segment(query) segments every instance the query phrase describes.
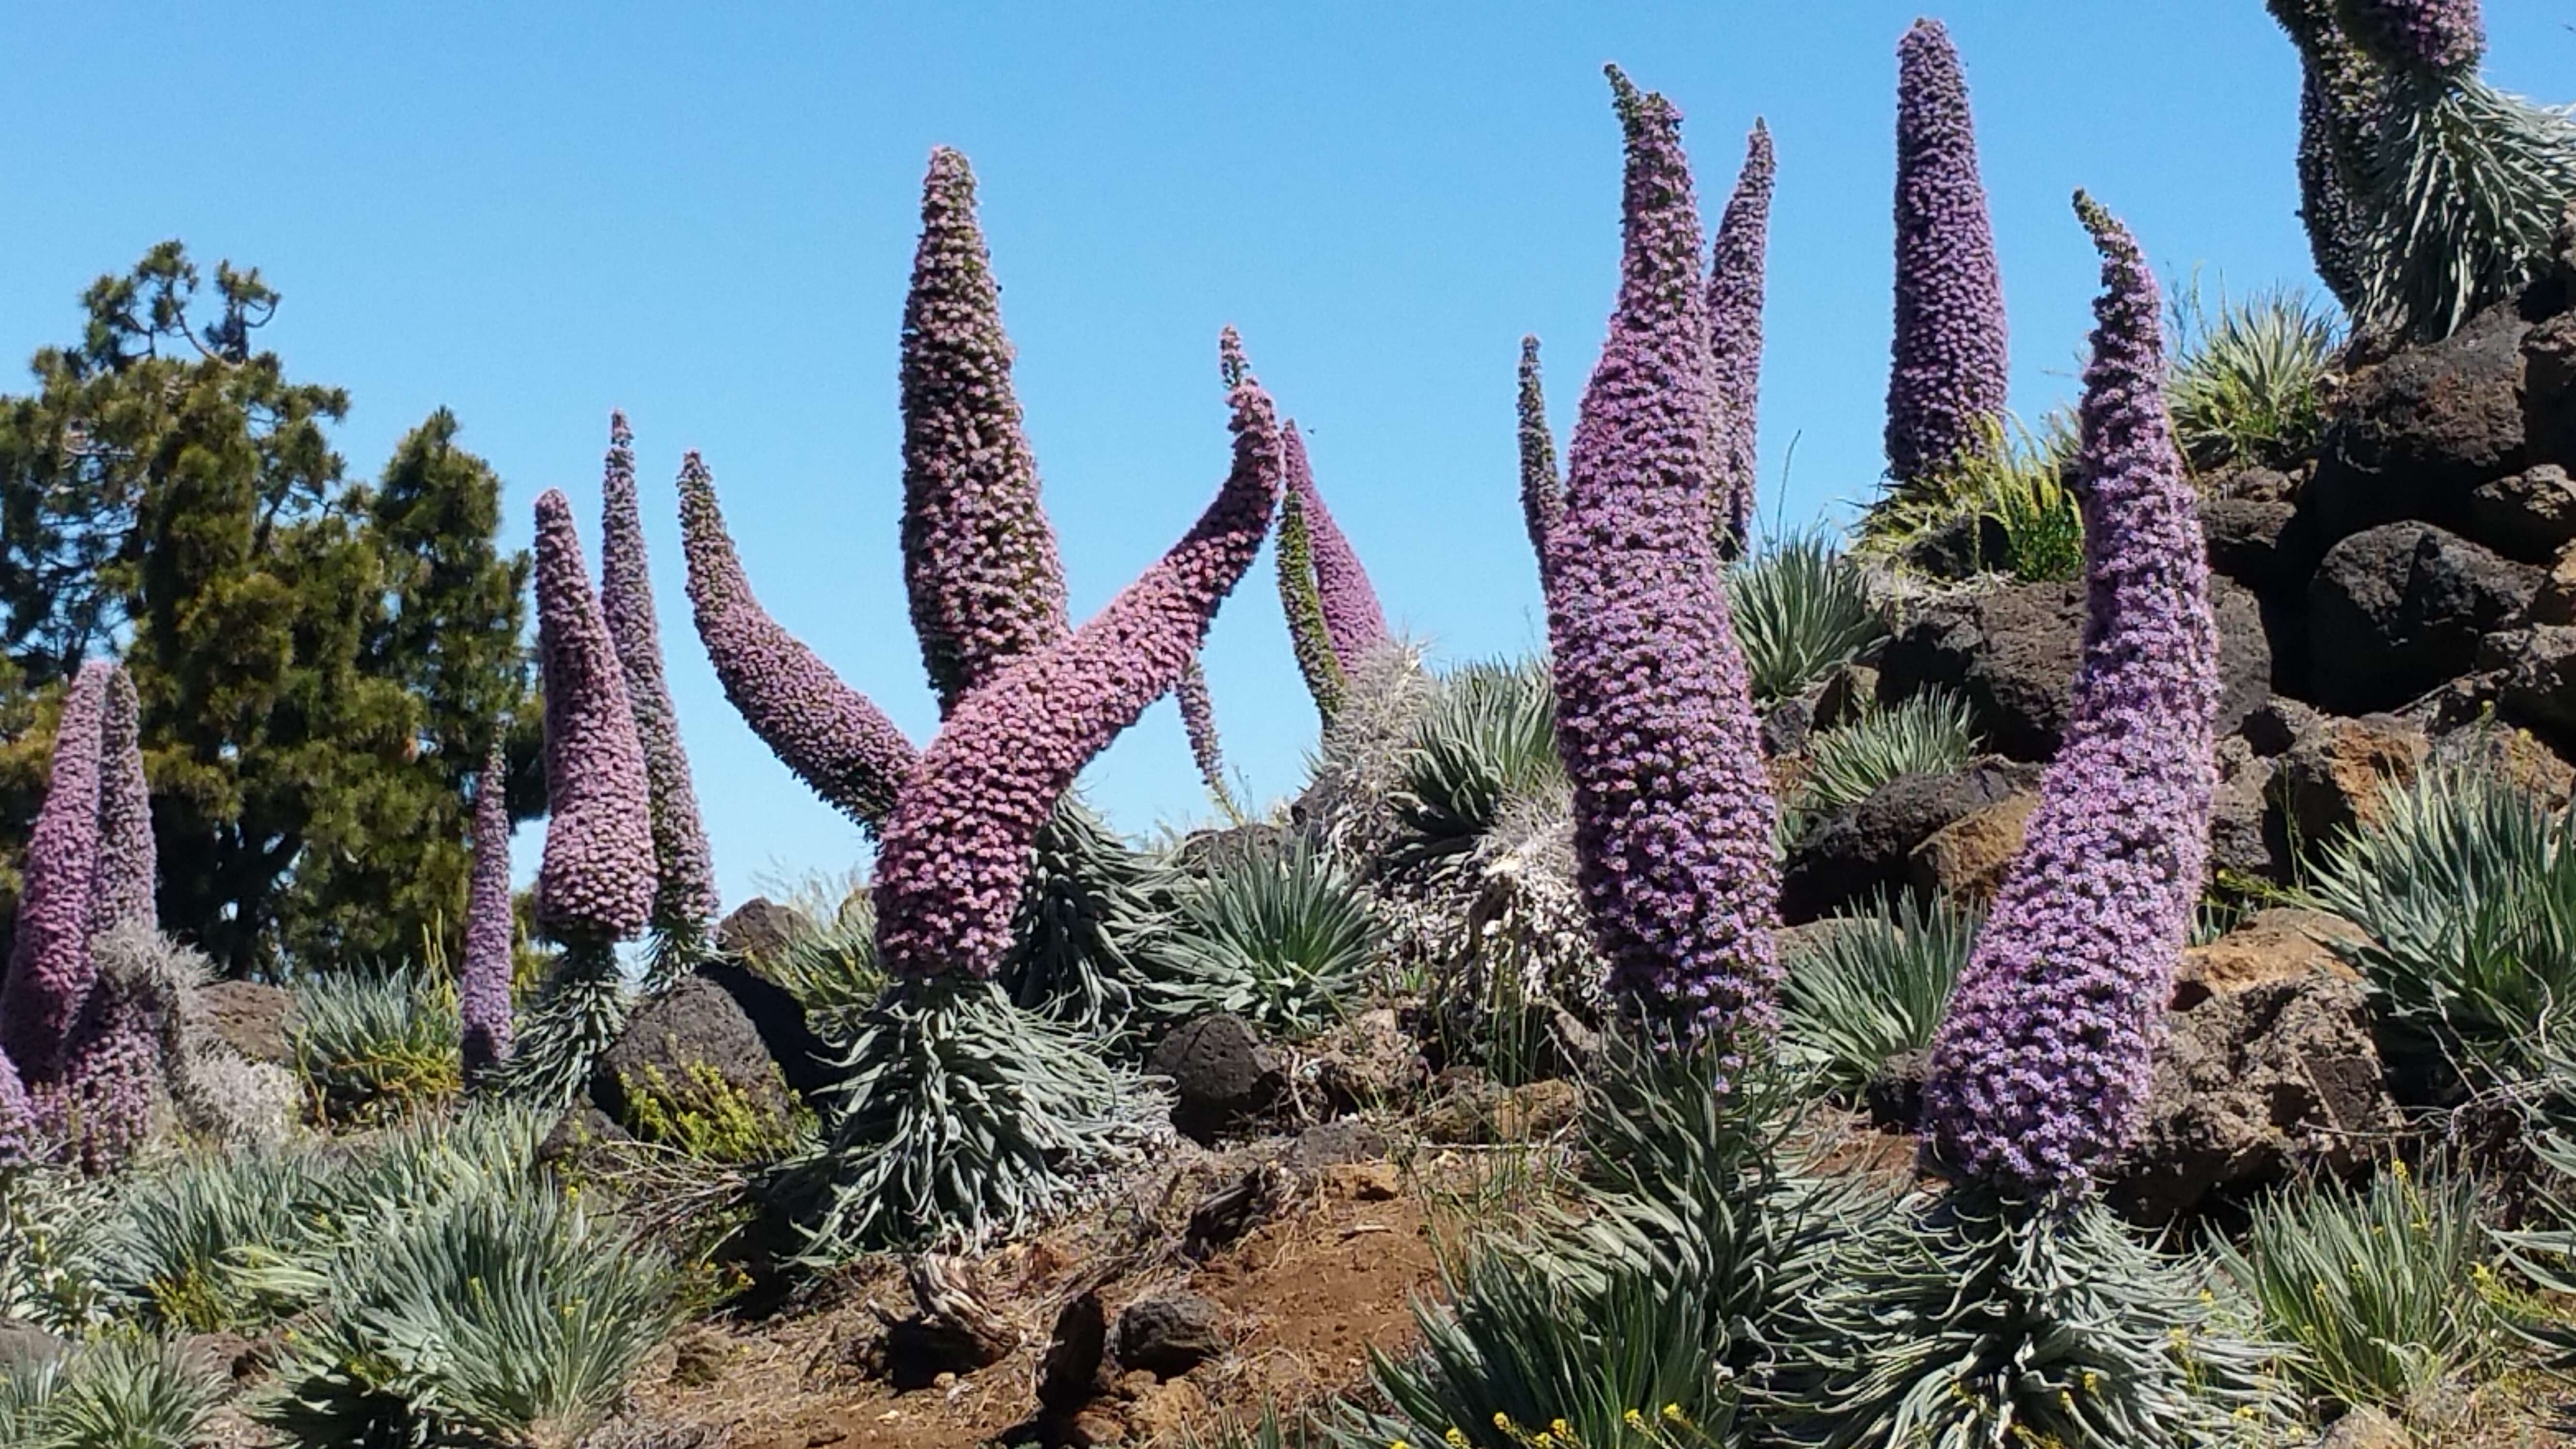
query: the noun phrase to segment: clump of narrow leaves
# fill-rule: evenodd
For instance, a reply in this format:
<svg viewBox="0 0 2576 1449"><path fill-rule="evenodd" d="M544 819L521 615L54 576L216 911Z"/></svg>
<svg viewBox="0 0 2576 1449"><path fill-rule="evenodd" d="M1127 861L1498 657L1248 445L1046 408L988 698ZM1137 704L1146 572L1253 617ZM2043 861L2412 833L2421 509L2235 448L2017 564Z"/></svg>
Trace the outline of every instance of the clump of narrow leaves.
<svg viewBox="0 0 2576 1449"><path fill-rule="evenodd" d="M2177 301L2173 312L2180 343L2167 391L2177 441L2194 468L2204 471L2238 465L2284 468L2313 453L2324 431L2324 386L2335 369L2343 341L2339 324L2328 308L2303 291L2269 289L2205 308L2196 292Z"/></svg>
<svg viewBox="0 0 2576 1449"><path fill-rule="evenodd" d="M1928 1049L1981 922L1979 914L1941 899L1926 902L1907 892L1822 923L1787 958L1782 998L1785 1048L1813 1064L1822 1082L1843 1093L1858 1092L1891 1057Z"/></svg>
<svg viewBox="0 0 2576 1449"><path fill-rule="evenodd" d="M176 1345L118 1335L73 1351L63 1358L17 1362L0 1369L0 1442L22 1449L191 1449L202 1443L218 1398L213 1382L185 1362Z"/></svg>
<svg viewBox="0 0 2576 1449"><path fill-rule="evenodd" d="M1395 802L1403 831L1394 858L1405 863L1430 863L1470 851L1501 821L1512 802L1564 789L1565 776L1556 745L1554 684L1544 660L1526 658L1512 662L1468 664L1442 678L1435 701L1417 724L1401 764Z"/></svg>
<svg viewBox="0 0 2576 1449"><path fill-rule="evenodd" d="M1315 1035L1346 1014L1366 991L1382 931L1366 891L1334 858L1299 838L1271 848L1237 853L1213 862L1209 874L1182 888L1151 954L1149 1003L1173 1020L1220 1012L1237 1014L1266 1032L1293 1038Z"/></svg>
<svg viewBox="0 0 2576 1449"><path fill-rule="evenodd" d="M1934 687L1890 706L1873 706L1849 722L1817 734L1809 744L1804 780L1794 802L1801 813L1819 814L1860 802L1889 782L1906 774L1943 774L1968 764L1977 740L1967 702L1954 692Z"/></svg>
<svg viewBox="0 0 2576 1449"><path fill-rule="evenodd" d="M369 1125L391 1121L454 1096L462 1087L461 1025L451 986L416 970L344 970L307 977L297 983L289 1044L321 1118L335 1123Z"/></svg>
<svg viewBox="0 0 2576 1449"><path fill-rule="evenodd" d="M1727 582L1734 629L1745 656L1751 690L1757 701L1796 695L1885 633L1885 623L1858 568L1823 531L1805 531L1769 543L1729 573Z"/></svg>

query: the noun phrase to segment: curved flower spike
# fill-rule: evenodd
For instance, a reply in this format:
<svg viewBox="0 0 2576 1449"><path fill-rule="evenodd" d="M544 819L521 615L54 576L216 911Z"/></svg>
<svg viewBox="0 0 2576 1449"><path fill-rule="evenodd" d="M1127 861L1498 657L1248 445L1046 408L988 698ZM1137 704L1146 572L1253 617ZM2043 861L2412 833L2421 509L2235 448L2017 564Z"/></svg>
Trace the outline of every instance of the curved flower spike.
<svg viewBox="0 0 2576 1449"><path fill-rule="evenodd" d="M1544 571L1550 533L1563 508L1563 485L1557 469L1554 441L1547 422L1541 374L1539 338L1525 335L1519 367L1517 403L1521 501L1527 533Z"/></svg>
<svg viewBox="0 0 2576 1449"><path fill-rule="evenodd" d="M1715 444L1709 425L1709 330L1699 265L1700 228L1676 110L1660 96L1639 94L1612 69L1627 146L1621 293L1602 355L1584 395L1570 451L1566 505L1548 540L1549 632L1559 705L1559 748L1571 782L1579 883L1616 990L1654 1014L1731 1043L1767 1032L1775 1017L1777 868L1771 850L1774 818L1743 657L1734 637L1708 517Z"/></svg>
<svg viewBox="0 0 2576 1449"><path fill-rule="evenodd" d="M536 579L549 815L536 890L538 922L564 942L593 947L633 937L648 924L656 887L646 767L618 658L590 586L569 504L560 490L548 490L536 501Z"/></svg>
<svg viewBox="0 0 2576 1449"><path fill-rule="evenodd" d="M458 983L465 1074L469 1083L509 1057L513 1031L512 993L514 924L510 876L510 824L507 806L507 765L503 744L496 738L476 783L466 934Z"/></svg>
<svg viewBox="0 0 2576 1449"><path fill-rule="evenodd" d="M722 519L710 474L696 452L687 454L678 483L690 597L697 631L726 695L754 733L818 796L870 831L883 824L916 760L916 752L897 726L866 697L843 683L817 655L768 617L753 595Z"/></svg>
<svg viewBox="0 0 2576 1449"><path fill-rule="evenodd" d="M1747 156L1716 236L1707 291L1712 353L1712 388L1721 472L1714 499L1721 554L1732 558L1744 552L1751 531L1756 497L1757 434L1768 220L1776 173L1773 142L1766 125L1758 118L1747 143Z"/></svg>
<svg viewBox="0 0 2576 1449"><path fill-rule="evenodd" d="M1301 434L1291 422L1282 426L1284 487L1295 496L1307 530L1315 588L1326 632L1335 658L1345 674L1356 671L1370 653L1389 638L1380 602L1354 549L1335 523L1313 479Z"/></svg>
<svg viewBox="0 0 2576 1449"><path fill-rule="evenodd" d="M1280 489L1280 443L1270 399L1248 377L1232 390L1234 457L1230 477L1191 531L1068 640L1018 661L962 699L925 754L884 829L873 890L881 961L895 975L923 979L956 971L989 978L1012 946L1012 920L1021 902L1034 841L1081 768L1182 678L1219 605L1256 558Z"/></svg>
<svg viewBox="0 0 2576 1449"><path fill-rule="evenodd" d="M2095 1171L2129 1144L2142 1118L2171 985L2202 882L2212 801L2218 646L2194 491L2174 441L2162 392L2165 360L2159 288L2129 233L2080 192L2076 204L2104 259L2074 485L2083 514L2090 605L2065 741L2042 779L2040 802L1960 981L1935 1043L1924 1103L1936 1157L1965 1173L2034 1199L2070 1199L2089 1193Z"/></svg>

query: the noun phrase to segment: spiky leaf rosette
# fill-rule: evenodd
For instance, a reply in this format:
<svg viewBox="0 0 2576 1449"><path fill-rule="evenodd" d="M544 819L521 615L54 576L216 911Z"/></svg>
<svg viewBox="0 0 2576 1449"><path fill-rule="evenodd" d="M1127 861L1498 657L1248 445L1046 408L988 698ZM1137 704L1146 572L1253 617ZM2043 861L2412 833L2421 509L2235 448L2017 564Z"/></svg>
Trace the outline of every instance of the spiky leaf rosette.
<svg viewBox="0 0 2576 1449"><path fill-rule="evenodd" d="M1226 781L1223 752L1214 717L1212 700L1202 663L1194 657L1173 691L1195 762L1213 801L1228 819L1240 825L1245 818Z"/></svg>
<svg viewBox="0 0 2576 1449"><path fill-rule="evenodd" d="M503 743L495 738L476 783L466 933L458 980L458 999L462 1028L463 1071L470 1083L511 1055L513 1035L513 947L515 935L509 859L510 824L507 807L507 763Z"/></svg>
<svg viewBox="0 0 2576 1449"><path fill-rule="evenodd" d="M2366 52L2385 66L2408 72L2435 75L2457 74L2474 68L2483 57L2486 41L2479 0L2340 0L2340 14L2345 29Z"/></svg>
<svg viewBox="0 0 2576 1449"><path fill-rule="evenodd" d="M2357 329L2386 338L2422 341L2448 336L2482 309L2514 299L2549 263L2556 226L2576 192L2576 116L2498 90L2472 76L2438 77L2403 75L2394 78L2356 173L2346 173L2363 205L2365 270Z"/></svg>
<svg viewBox="0 0 2576 1449"><path fill-rule="evenodd" d="M1065 793L1035 840L1027 886L1012 930L1013 944L996 979L1012 1003L1099 1037L1116 1033L1132 1016L1140 973L1134 957L1140 943L1162 920L1156 897L1161 884L1156 868L1074 793Z"/></svg>
<svg viewBox="0 0 2576 1449"><path fill-rule="evenodd" d="M1712 342L1712 397L1719 440L1720 479L1714 500L1721 553L1729 557L1741 555L1751 534L1756 493L1757 429L1769 212L1776 173L1773 142L1765 124L1758 119L1748 140L1747 156L1717 232L1708 286L1708 305Z"/></svg>
<svg viewBox="0 0 2576 1449"><path fill-rule="evenodd" d="M1067 636L1066 589L1054 534L1041 506L1038 476L1011 382L1013 351L1001 324L998 289L975 213L975 180L964 155L943 146L933 151L923 189L922 226L902 331L901 406L904 422L903 557L914 625L943 717L974 687L1012 659L1052 646Z"/></svg>
<svg viewBox="0 0 2576 1449"><path fill-rule="evenodd" d="M1554 441L1547 422L1541 372L1539 338L1524 336L1519 367L1517 403L1521 501L1526 529L1543 570L1547 554L1549 535L1563 508L1563 485L1558 473Z"/></svg>
<svg viewBox="0 0 2576 1449"><path fill-rule="evenodd" d="M679 480L680 510L695 626L721 684L748 727L816 794L869 831L881 826L918 757L897 726L866 697L845 684L808 648L773 621L754 598L721 516L710 473L694 451L686 455Z"/></svg>
<svg viewBox="0 0 2576 1449"><path fill-rule="evenodd" d="M1717 472L1708 420L1709 336L1698 260L1700 228L1676 110L1660 96L1640 94L1611 69L1627 143L1622 289L1602 356L1584 396L1570 452L1566 509L1550 537L1548 620L1558 695L1558 743L1572 787L1580 879L1616 993L1655 1015L1729 1038L1766 1036L1775 1019L1777 867L1771 845L1774 811L1763 770L1759 736L1709 525L1709 485Z"/></svg>
<svg viewBox="0 0 2576 1449"><path fill-rule="evenodd" d="M1320 715L1328 726L1338 713L1350 683L1334 651L1314 575L1309 521L1301 496L1291 489L1281 495L1278 537L1274 560L1277 584L1295 659Z"/></svg>
<svg viewBox="0 0 2576 1449"><path fill-rule="evenodd" d="M1854 1216L1801 1275L1806 1288L1786 1298L1776 1324L1780 1356L1747 1407L1786 1444L1831 1449L1868 1445L1941 1445L1956 1449L2016 1449L2033 1443L2081 1449L2286 1442L2297 1421L2295 1400L2276 1368L2281 1350L2250 1338L2238 1324L2244 1316L2203 1270L2145 1248L2101 1204L2089 1202L2063 1213L1965 1188Z"/></svg>
<svg viewBox="0 0 2576 1449"><path fill-rule="evenodd" d="M648 786L656 884L650 924L662 936L684 942L701 941L721 909L712 861L664 668L634 473L630 431L622 413L613 413L604 480L600 607L616 651L643 756Z"/></svg>
<svg viewBox="0 0 2576 1449"><path fill-rule="evenodd" d="M629 993L612 947L602 941L567 945L521 1026L508 1056L488 1071L485 1078L499 1095L552 1112L567 1108L588 1090L595 1062L623 1032L629 1008Z"/></svg>
<svg viewBox="0 0 2576 1449"><path fill-rule="evenodd" d="M139 703L133 681L122 667L110 667L103 689L100 751L99 858L92 886L91 929L94 934L128 922L156 929L157 854L140 739Z"/></svg>
<svg viewBox="0 0 2576 1449"><path fill-rule="evenodd" d="M1296 494L1307 528L1318 603L1334 656L1346 674L1389 637L1380 602L1356 553L1335 522L1314 481L1302 435L1291 420L1281 425L1285 489Z"/></svg>
<svg viewBox="0 0 2576 1449"><path fill-rule="evenodd" d="M549 818L536 889L538 923L561 940L608 944L632 937L647 925L656 891L647 771L621 667L586 570L569 503L559 490L549 490L537 499L536 568Z"/></svg>
<svg viewBox="0 0 2576 1449"><path fill-rule="evenodd" d="M929 977L957 970L989 978L1007 957L1037 835L1080 770L1175 683L1197 651L1218 606L1254 561L1280 490L1279 432L1267 395L1247 376L1233 394L1234 459L1232 473L1192 530L1067 641L1014 662L959 702L909 781L883 831L874 888L883 963L896 976Z"/></svg>
<svg viewBox="0 0 2576 1449"><path fill-rule="evenodd" d="M819 1150L783 1165L766 1199L797 1218L809 1263L832 1266L865 1252L942 1240L971 1244L1009 1235L1078 1203L1116 1169L1139 1162L1167 1103L1138 1079L1104 1061L1094 1039L1010 1004L992 983L953 976L897 983L856 1026L840 1061L844 1085Z"/></svg>
<svg viewBox="0 0 2576 1449"><path fill-rule="evenodd" d="M1978 162L1968 91L1956 50L1939 21L1919 19L1901 42L1897 142L1895 327L1886 437L1889 475L1900 484L1914 484L1949 466L1979 441L1979 423L2002 414L2007 402L2008 354L2004 301Z"/></svg>
<svg viewBox="0 0 2576 1449"><path fill-rule="evenodd" d="M5 984L0 984L0 1047L17 1065L28 1088L53 1083L61 1076L66 1037L95 976L89 948L90 914L99 849L100 761L101 724L111 665L95 660L83 666L63 697L46 795L33 826L21 874L15 936Z"/></svg>
<svg viewBox="0 0 2576 1449"><path fill-rule="evenodd" d="M2075 204L2104 259L2073 484L2083 511L2088 611L2066 736L2042 781L2041 797L1936 1040L1924 1104L1936 1156L1965 1174L2041 1200L2088 1193L2095 1170L2126 1146L2140 1123L2171 984L2203 878L2214 776L2217 640L2195 492L2176 449L2162 393L2165 335L2156 281L2128 232L2080 192Z"/></svg>

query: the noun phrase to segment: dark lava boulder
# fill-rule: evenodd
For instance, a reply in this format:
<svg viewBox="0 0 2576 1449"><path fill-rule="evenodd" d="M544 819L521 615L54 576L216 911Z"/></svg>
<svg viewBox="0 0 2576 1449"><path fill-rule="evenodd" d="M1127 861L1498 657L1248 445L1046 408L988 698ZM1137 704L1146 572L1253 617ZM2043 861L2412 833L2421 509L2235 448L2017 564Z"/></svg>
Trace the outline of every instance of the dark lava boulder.
<svg viewBox="0 0 2576 1449"><path fill-rule="evenodd" d="M2467 532L2472 539L2503 555L2522 562L2545 565L2551 563L2568 543L2576 540L2576 486L2565 468L2553 463L2540 465L2478 487L2471 495Z"/></svg>
<svg viewBox="0 0 2576 1449"><path fill-rule="evenodd" d="M791 1108L784 1081L761 1036L730 995L706 977L694 975L636 1006L617 1042L601 1055L592 1078L592 1098L612 1122L643 1139L665 1142L700 1155L732 1160L755 1157L787 1140Z"/></svg>
<svg viewBox="0 0 2576 1449"><path fill-rule="evenodd" d="M2467 515L2469 494L2482 484L2527 467L2524 342L2531 328L2510 305L2481 312L2447 340L2402 351L2347 378L2334 409L2316 475L2302 501L2327 544L2376 525L2410 519L2456 524Z"/></svg>
<svg viewBox="0 0 2576 1449"><path fill-rule="evenodd" d="M2341 540L2327 553L2309 587L2310 689L2314 701L2335 713L2360 714L2397 707L2472 669L2481 636L2519 616L2541 588L2545 571L2505 559L2492 551L2435 525L2407 522L2373 527Z"/></svg>
<svg viewBox="0 0 2576 1449"><path fill-rule="evenodd" d="M1149 1372L1163 1379L1178 1376L1225 1352L1227 1345L1222 1329L1222 1311L1214 1301L1198 1293L1175 1289L1129 1303L1119 1314L1114 1333L1115 1354L1122 1369Z"/></svg>
<svg viewBox="0 0 2576 1449"><path fill-rule="evenodd" d="M766 961L798 937L812 930L815 923L797 908L757 896L726 915L715 931L715 945L725 954L759 963Z"/></svg>
<svg viewBox="0 0 2576 1449"><path fill-rule="evenodd" d="M1948 687L1965 697L1986 746L2014 759L2043 760L2053 754L2067 718L2086 609L2086 590L2081 582L2017 584L1921 606L1888 642L1879 665L1880 698L1893 703L1933 686ZM2215 578L2212 597L2221 639L2222 693L2218 733L2230 733L2270 696L2272 659L2260 608L2250 590L2230 580Z"/></svg>
<svg viewBox="0 0 2576 1449"><path fill-rule="evenodd" d="M1783 921L1794 924L1810 921L1879 893L1905 887L1913 868L1910 856L1936 832L1983 809L2026 793L2036 786L2040 771L2037 766L1989 758L1950 775L1900 775L1861 801L1826 816L1790 851L1784 875L1781 902Z"/></svg>
<svg viewBox="0 0 2576 1449"><path fill-rule="evenodd" d="M1205 1144L1224 1132L1249 1124L1278 1100L1287 1082L1283 1063L1243 1018L1221 1013L1192 1018L1165 1036L1147 1057L1146 1072L1171 1080L1175 1091L1172 1122L1183 1133Z"/></svg>

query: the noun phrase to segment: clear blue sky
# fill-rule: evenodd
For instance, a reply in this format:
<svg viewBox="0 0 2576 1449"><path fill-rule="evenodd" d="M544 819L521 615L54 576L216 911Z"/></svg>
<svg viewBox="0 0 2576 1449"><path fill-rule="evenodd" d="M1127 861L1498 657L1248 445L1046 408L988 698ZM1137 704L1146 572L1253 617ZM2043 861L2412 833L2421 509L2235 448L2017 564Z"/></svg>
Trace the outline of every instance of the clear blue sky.
<svg viewBox="0 0 2576 1449"><path fill-rule="evenodd" d="M339 442L355 474L372 474L403 431L443 404L507 480L510 537L524 543L535 493L565 487L593 533L607 410L623 406L636 428L668 655L727 894L860 859L859 837L776 766L724 703L687 624L669 486L683 448L705 451L763 601L920 739L934 723L898 576L896 342L927 150L945 142L974 159L1031 435L1080 615L1094 609L1183 530L1222 477L1227 455L1214 335L1238 324L1260 376L1308 431L1319 481L1395 617L1453 659L1520 649L1544 633L1514 496L1513 369L1522 332L1543 336L1560 432L1592 362L1615 287L1619 150L1600 67L1608 59L1678 101L1712 219L1757 113L1777 132L1780 160L1761 424L1766 510L1802 522L1866 495L1877 475L1888 317L1893 47L1917 7L1875 0L1619 4L288 5L229 7L17 0L0 17L9 93L0 152L0 356L75 337L78 290L165 237L260 268L286 299L266 338L300 378L347 386L355 404ZM2294 209L2295 58L2255 0L1960 0L1943 11L1968 65L2012 314L2016 408L2031 418L2069 393L2095 270L2065 199L2085 185L2128 219L2169 276L2200 268L2238 288L2309 276ZM1208 666L1230 755L1264 798L1293 790L1314 730L1263 563L1218 620ZM1208 813L1168 702L1091 770L1087 788L1131 832ZM2568 0L2488 0L2492 80L2562 101L2576 86Z"/></svg>

